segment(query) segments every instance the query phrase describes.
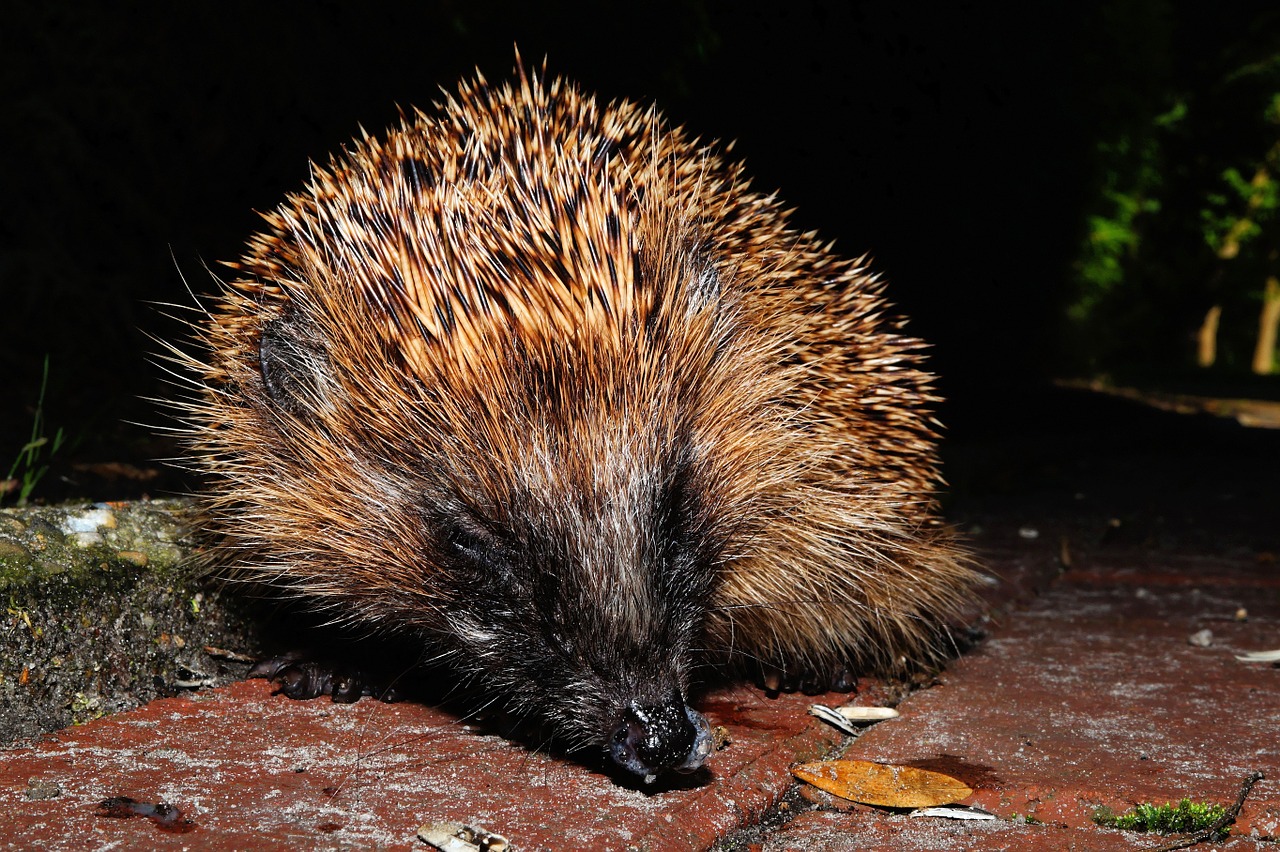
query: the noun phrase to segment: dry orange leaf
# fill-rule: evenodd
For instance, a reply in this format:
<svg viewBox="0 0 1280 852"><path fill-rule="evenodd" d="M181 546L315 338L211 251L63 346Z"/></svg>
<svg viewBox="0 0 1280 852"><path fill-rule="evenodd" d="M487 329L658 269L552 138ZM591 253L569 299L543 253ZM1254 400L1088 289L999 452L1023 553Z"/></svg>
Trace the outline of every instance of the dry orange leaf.
<svg viewBox="0 0 1280 852"><path fill-rule="evenodd" d="M973 789L957 779L941 773L903 766L881 764L858 760L833 760L801 764L791 771L799 779L839 797L866 804L889 807L910 808L931 807L956 802L972 795Z"/></svg>

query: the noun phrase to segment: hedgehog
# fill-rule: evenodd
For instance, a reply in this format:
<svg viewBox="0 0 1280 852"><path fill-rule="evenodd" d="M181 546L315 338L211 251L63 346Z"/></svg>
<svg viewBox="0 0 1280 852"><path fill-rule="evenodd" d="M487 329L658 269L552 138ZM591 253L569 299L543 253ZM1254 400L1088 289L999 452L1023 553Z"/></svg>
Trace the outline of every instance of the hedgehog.
<svg viewBox="0 0 1280 852"><path fill-rule="evenodd" d="M569 751L585 750L642 777L700 768L712 750L710 726L691 696L711 675L747 678L771 691L850 689L858 675L928 665L944 655L977 576L955 535L937 514L936 398L919 341L905 333L867 260L842 257L814 233L796 230L777 195L754 190L728 144L703 141L636 101L603 101L518 63L511 80L495 86L478 73L426 112L408 110L385 136L361 135L270 213L195 328L202 355L189 357L200 391L182 406L192 461L208 482L200 503L210 551L244 578L270 584L342 620L411 637L423 653L547 727Z"/></svg>

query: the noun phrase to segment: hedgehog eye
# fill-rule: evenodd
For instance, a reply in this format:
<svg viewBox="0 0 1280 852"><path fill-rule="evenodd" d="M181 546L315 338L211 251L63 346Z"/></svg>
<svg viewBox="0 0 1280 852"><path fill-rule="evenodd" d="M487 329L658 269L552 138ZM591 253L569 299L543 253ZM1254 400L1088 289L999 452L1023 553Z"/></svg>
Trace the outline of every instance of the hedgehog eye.
<svg viewBox="0 0 1280 852"><path fill-rule="evenodd" d="M445 537L451 550L457 555L468 557L480 563L487 563L493 560L499 548L497 540L486 530L478 526L456 524L451 526Z"/></svg>
<svg viewBox="0 0 1280 852"><path fill-rule="evenodd" d="M498 535L476 519L468 517L450 519L444 523L441 538L449 556L460 562L461 566L476 574L475 580L480 584L509 583L513 577L511 552L505 541Z"/></svg>

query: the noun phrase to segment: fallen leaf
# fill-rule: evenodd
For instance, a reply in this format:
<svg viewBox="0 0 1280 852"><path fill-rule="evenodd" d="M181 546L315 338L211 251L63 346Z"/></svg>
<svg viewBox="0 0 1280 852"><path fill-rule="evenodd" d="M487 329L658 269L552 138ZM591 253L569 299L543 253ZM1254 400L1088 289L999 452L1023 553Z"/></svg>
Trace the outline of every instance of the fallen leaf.
<svg viewBox="0 0 1280 852"><path fill-rule="evenodd" d="M100 463L78 463L71 465L74 470L102 477L108 479L125 479L142 482L149 481L159 476L162 471L152 467L140 467L132 464L119 462L102 462Z"/></svg>
<svg viewBox="0 0 1280 852"><path fill-rule="evenodd" d="M901 808L921 808L948 804L964 799L973 793L972 788L955 778L941 773L904 766L881 764L858 760L834 760L802 764L791 770L797 778L836 796L865 804Z"/></svg>

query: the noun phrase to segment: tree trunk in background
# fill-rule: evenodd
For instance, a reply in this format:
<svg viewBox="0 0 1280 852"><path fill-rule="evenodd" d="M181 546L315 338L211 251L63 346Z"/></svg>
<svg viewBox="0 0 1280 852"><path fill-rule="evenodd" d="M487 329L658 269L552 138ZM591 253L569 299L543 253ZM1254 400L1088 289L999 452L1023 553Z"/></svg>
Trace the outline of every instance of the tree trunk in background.
<svg viewBox="0 0 1280 852"><path fill-rule="evenodd" d="M1277 328L1280 324L1280 281L1274 276L1269 276L1266 283L1260 320L1259 333L1253 360L1253 373L1261 375L1270 374L1275 371L1275 360L1277 337Z"/></svg>
<svg viewBox="0 0 1280 852"><path fill-rule="evenodd" d="M1212 367L1216 359L1216 338L1222 309L1220 305L1214 305L1207 312L1197 334L1198 346L1197 363L1202 368Z"/></svg>

